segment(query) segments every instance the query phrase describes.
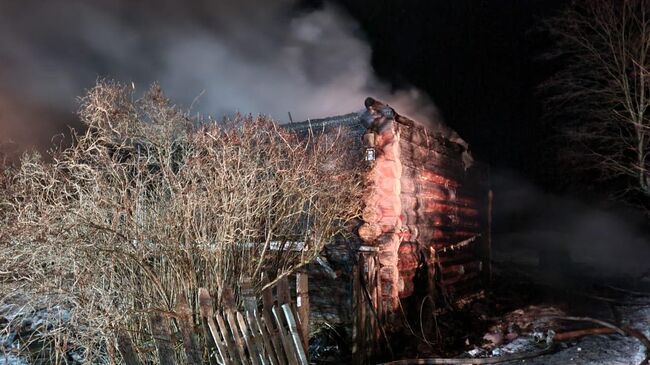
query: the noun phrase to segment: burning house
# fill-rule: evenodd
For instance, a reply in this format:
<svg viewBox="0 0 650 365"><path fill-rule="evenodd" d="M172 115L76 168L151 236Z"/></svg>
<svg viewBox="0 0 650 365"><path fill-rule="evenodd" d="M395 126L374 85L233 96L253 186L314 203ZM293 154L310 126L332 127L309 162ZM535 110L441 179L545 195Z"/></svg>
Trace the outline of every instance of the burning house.
<svg viewBox="0 0 650 365"><path fill-rule="evenodd" d="M490 202L487 183L487 169L472 159L466 144L454 134L421 125L397 112L389 106L368 97L364 112L291 124L290 128L300 133L318 132L345 127L358 138L359 158L365 158L369 166L364 180L363 214L356 230L355 240L342 242L327 247L322 261L327 268L319 279L319 288L310 288L314 313L326 320L355 321L356 336L372 336L364 333L377 333L376 326L399 327L398 308L410 302L418 305L424 297L429 297L448 308L460 306L481 295L489 275L489 209ZM346 277L350 280L334 279L335 275Z"/></svg>

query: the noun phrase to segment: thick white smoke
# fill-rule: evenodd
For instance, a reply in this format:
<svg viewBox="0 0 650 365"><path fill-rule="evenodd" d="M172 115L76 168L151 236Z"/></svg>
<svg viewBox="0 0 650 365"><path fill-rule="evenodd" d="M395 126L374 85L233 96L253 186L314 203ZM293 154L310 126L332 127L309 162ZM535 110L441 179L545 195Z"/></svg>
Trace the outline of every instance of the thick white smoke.
<svg viewBox="0 0 650 365"><path fill-rule="evenodd" d="M393 91L376 77L371 66L371 51L356 23L344 12L330 5L317 9L299 9L296 0L255 1L251 0L174 2L170 1L102 1L64 0L49 2L34 0L14 1L0 0L0 95L7 93L33 104L70 112L76 107L74 101L101 76L134 83L143 90L152 82L158 81L171 98L193 112L221 116L235 112L269 114L281 121L287 121L289 111L295 121L361 110L365 96L374 96L392 105L401 113L426 122L437 120L435 108L426 96L416 90ZM28 118L17 120L0 121L3 133L9 133L18 125L36 125L34 120Z"/></svg>

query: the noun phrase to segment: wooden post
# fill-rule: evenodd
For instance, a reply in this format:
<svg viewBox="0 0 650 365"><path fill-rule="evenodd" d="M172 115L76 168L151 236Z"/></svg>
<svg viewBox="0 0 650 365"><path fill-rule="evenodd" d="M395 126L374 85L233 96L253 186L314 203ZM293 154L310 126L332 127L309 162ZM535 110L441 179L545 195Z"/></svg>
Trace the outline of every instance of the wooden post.
<svg viewBox="0 0 650 365"><path fill-rule="evenodd" d="M492 261L492 225L493 203L493 197L494 195L492 190L490 189L488 193L488 201L487 224L487 238L486 257L485 259L486 263L487 276L490 283L492 280L492 269L491 265Z"/></svg>
<svg viewBox="0 0 650 365"><path fill-rule="evenodd" d="M176 318L183 340L184 349L187 357L188 364L193 365L198 365L202 364L202 357L196 340L194 334L195 331L192 314L185 296L181 294L178 299L175 310L176 314Z"/></svg>
<svg viewBox="0 0 650 365"><path fill-rule="evenodd" d="M366 318L364 292L361 275L363 275L364 267L363 253L358 253L358 261L353 270L353 312L355 315L353 326L353 335L352 360L354 364L363 364L365 361L366 341L366 327L365 329Z"/></svg>
<svg viewBox="0 0 650 365"><path fill-rule="evenodd" d="M373 356L377 344L380 337L379 328L379 324L377 320L377 290L375 261L374 252L366 256L366 283L369 295L370 295L370 303L368 303L371 311L368 316L368 328L367 335L368 339L366 347L366 351L369 358Z"/></svg>
<svg viewBox="0 0 650 365"><path fill-rule="evenodd" d="M217 349L221 361L220 364L229 365L232 363L228 352L227 343L227 339L222 340L219 330L215 321L215 318L212 306L212 300L206 288L199 288L199 297L200 313L204 320L208 324L209 332Z"/></svg>
<svg viewBox="0 0 650 365"><path fill-rule="evenodd" d="M242 295L244 303L244 306L247 311L253 312L257 311L257 305L258 307L257 299L252 281L249 279L247 279L242 282L241 296Z"/></svg>
<svg viewBox="0 0 650 365"><path fill-rule="evenodd" d="M139 365L141 364L134 349L132 341L128 333L123 330L119 330L119 334L117 340L117 344L118 350L125 365Z"/></svg>
<svg viewBox="0 0 650 365"><path fill-rule="evenodd" d="M278 306L280 306L284 304L291 303L291 298L289 288L288 278L285 276L278 281L276 287L277 292L276 295Z"/></svg>
<svg viewBox="0 0 650 365"><path fill-rule="evenodd" d="M308 289L308 274L300 272L296 274L296 290L297 312L301 335L305 351L309 348L310 328L310 303Z"/></svg>
<svg viewBox="0 0 650 365"><path fill-rule="evenodd" d="M149 320L152 334L155 346L157 350L159 360L161 365L175 365L176 361L171 339L171 333L168 322L159 312L155 311L149 315Z"/></svg>
<svg viewBox="0 0 650 365"><path fill-rule="evenodd" d="M282 343L279 338L279 331L282 331L274 325L273 317L274 319L273 309L274 305L273 300L273 292L272 294L273 287L268 287L262 291L262 320L259 324L261 329L267 331L269 335L279 363L285 363L284 351L282 351ZM262 286L266 285L269 281L268 277L265 274L262 278Z"/></svg>

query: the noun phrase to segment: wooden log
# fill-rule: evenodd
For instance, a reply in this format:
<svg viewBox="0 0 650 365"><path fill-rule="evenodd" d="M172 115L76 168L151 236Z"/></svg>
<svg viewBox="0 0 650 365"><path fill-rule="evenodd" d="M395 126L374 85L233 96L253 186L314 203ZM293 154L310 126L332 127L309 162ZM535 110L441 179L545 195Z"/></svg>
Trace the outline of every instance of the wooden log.
<svg viewBox="0 0 650 365"><path fill-rule="evenodd" d="M374 182L372 186L367 187L362 195L361 199L364 203L365 206L376 206L381 198L381 197L374 188Z"/></svg>
<svg viewBox="0 0 650 365"><path fill-rule="evenodd" d="M403 192L400 196L400 201L403 205L403 201L412 201L416 199L421 199L438 201L457 206L478 208L483 204L483 200L480 200L473 197L461 195L456 191L452 189L439 186L437 186L428 191L410 192Z"/></svg>
<svg viewBox="0 0 650 365"><path fill-rule="evenodd" d="M434 159L439 158L450 163L457 163L461 156L460 152L438 147L441 146L424 146L409 140L406 136L400 134L400 148L402 153L408 154L414 158L429 159Z"/></svg>
<svg viewBox="0 0 650 365"><path fill-rule="evenodd" d="M462 275L458 275L453 277L449 279L442 279L441 282L442 285L449 286L454 285L460 282L469 281L477 278L478 277L478 273L474 272Z"/></svg>
<svg viewBox="0 0 650 365"><path fill-rule="evenodd" d="M175 359L175 355L172 344L171 333L168 322L158 311L154 311L149 316L149 320L154 343L157 350L159 361L161 365L173 365L176 363Z"/></svg>
<svg viewBox="0 0 650 365"><path fill-rule="evenodd" d="M401 195L401 205L404 212L425 216L434 213L447 215L452 214L467 217L479 217L479 212L477 208L471 207L460 206L450 201L433 199L425 197L419 197L415 198L407 195Z"/></svg>
<svg viewBox="0 0 650 365"><path fill-rule="evenodd" d="M364 222L371 223L376 223L381 217L381 211L378 207L374 206L367 206L363 209L362 214L362 218Z"/></svg>
<svg viewBox="0 0 650 365"><path fill-rule="evenodd" d="M189 365L198 365L202 364L202 357L196 340L194 335L195 331L192 314L187 301L183 294L178 297L175 310L176 318L182 336L184 349L187 359Z"/></svg>
<svg viewBox="0 0 650 365"><path fill-rule="evenodd" d="M377 130L375 134L375 147L381 147L391 143L397 140L396 137L395 131L392 125L392 120L385 120L381 125L380 130Z"/></svg>
<svg viewBox="0 0 650 365"><path fill-rule="evenodd" d="M441 265L441 270L443 277L447 278L454 275L464 275L470 273L480 272L484 266L481 261L475 260L477 261L468 262L463 264L449 265Z"/></svg>
<svg viewBox="0 0 650 365"><path fill-rule="evenodd" d="M452 176L457 177L463 177L465 173L465 170L462 159L460 155L454 156L450 156L437 151L426 148L403 141L400 144L400 161L413 166L418 166L423 169L439 171L443 171Z"/></svg>
<svg viewBox="0 0 650 365"><path fill-rule="evenodd" d="M384 144L377 149L377 161L386 161L395 162L399 161L399 144L394 141L389 143Z"/></svg>
<svg viewBox="0 0 650 365"><path fill-rule="evenodd" d="M416 211L406 211L403 216L403 225L414 226L422 225L443 230L467 230L472 231L480 229L481 225L480 220L476 217L461 217L456 215L436 214L423 214Z"/></svg>
<svg viewBox="0 0 650 365"><path fill-rule="evenodd" d="M404 228L408 229L409 234L409 241L416 241L422 244L445 244L457 242L480 235L475 232L467 231L453 231L449 232L438 229L436 227L420 226L407 226Z"/></svg>
<svg viewBox="0 0 650 365"><path fill-rule="evenodd" d="M401 176L400 180L403 182L406 180L412 180L420 182L427 182L434 186L439 186L456 189L460 187L462 179L451 177L447 171L438 171L431 169L424 169L416 165L411 165L407 161L403 163Z"/></svg>
<svg viewBox="0 0 650 365"><path fill-rule="evenodd" d="M384 211L392 211L397 216L401 211L401 199L399 195L379 194L380 198L381 199L377 202L376 206Z"/></svg>
<svg viewBox="0 0 650 365"><path fill-rule="evenodd" d="M444 137L439 133L433 132L419 126L407 127L401 125L398 129L402 140L441 152L442 153L446 153L452 155L459 155L464 149L464 147ZM401 117L396 119L399 121Z"/></svg>
<svg viewBox="0 0 650 365"><path fill-rule="evenodd" d="M297 310L300 328L300 332L303 343L303 348L307 349L309 348L310 326L310 305L308 283L309 281L307 273L300 272L296 274L296 294Z"/></svg>
<svg viewBox="0 0 650 365"><path fill-rule="evenodd" d="M437 260L441 265L445 265L460 264L479 260L478 255L470 250L468 251L458 251L450 252L446 255L439 255Z"/></svg>
<svg viewBox="0 0 650 365"><path fill-rule="evenodd" d="M412 254L407 254L399 253L399 262L397 263L397 267L400 271L400 273L407 271L415 270L420 265L419 259L416 255Z"/></svg>
<svg viewBox="0 0 650 365"><path fill-rule="evenodd" d="M358 234L361 239L365 242L371 244L382 234L382 229L378 224L374 224L365 223L358 228Z"/></svg>
<svg viewBox="0 0 650 365"><path fill-rule="evenodd" d="M417 177L409 176L403 176L400 180L400 194L410 194L415 196L426 195L432 195L436 194L440 191L452 192L459 196L474 198L480 198L482 191L471 186L467 185L460 185L460 182L453 180L454 186L447 186L443 183L436 181L424 180Z"/></svg>
<svg viewBox="0 0 650 365"><path fill-rule="evenodd" d="M387 251L382 251L378 253L377 258L378 258L378 262L383 266L397 266L398 262L401 258L395 250L385 250Z"/></svg>
<svg viewBox="0 0 650 365"><path fill-rule="evenodd" d="M412 201L417 199L427 197L425 198L433 199L441 201L448 201L453 200L452 195L453 191L447 188L441 186L435 185L430 189L426 191L410 192L403 192L400 196L402 205L404 201Z"/></svg>
<svg viewBox="0 0 650 365"><path fill-rule="evenodd" d="M400 276L403 282L403 286L399 293L399 298L405 298L410 296L414 293L415 289L414 279L415 273L414 271L400 271Z"/></svg>
<svg viewBox="0 0 650 365"><path fill-rule="evenodd" d="M401 189L401 184L400 179L379 177L374 184L374 188L378 194L381 198L378 203L378 205L382 206L382 202L384 204L394 201L395 203L399 203L398 197L400 193ZM388 204L387 207L391 207Z"/></svg>
<svg viewBox="0 0 650 365"><path fill-rule="evenodd" d="M399 179L401 175L401 167L394 161L387 160L383 159L378 159L372 169L369 173L373 178L378 179Z"/></svg>
<svg viewBox="0 0 650 365"><path fill-rule="evenodd" d="M462 252L467 251L474 252L476 245L472 244L466 245L468 246L458 247L457 244L459 243L459 239L454 239L449 238L437 240L428 244L434 249L438 252L445 252L451 255L455 254L458 252Z"/></svg>
<svg viewBox="0 0 650 365"><path fill-rule="evenodd" d="M402 231L410 230L410 234L416 234L418 228L427 229L434 229L443 232L451 233L456 231L473 232L480 236L483 230L480 224L476 221L477 217L468 217L451 214L444 214L432 213L418 215L410 213L406 213L400 223L400 227Z"/></svg>

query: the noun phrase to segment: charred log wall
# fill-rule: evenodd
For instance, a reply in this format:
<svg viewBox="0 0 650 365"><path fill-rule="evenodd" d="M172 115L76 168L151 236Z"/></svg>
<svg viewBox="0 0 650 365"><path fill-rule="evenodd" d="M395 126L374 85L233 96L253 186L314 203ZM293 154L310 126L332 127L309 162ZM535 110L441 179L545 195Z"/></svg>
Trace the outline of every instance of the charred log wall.
<svg viewBox="0 0 650 365"><path fill-rule="evenodd" d="M387 106L377 102L368 106L369 115L372 119L371 125L364 139L367 146L375 149L376 159L367 176L367 190L364 200L363 223L358 232L365 245L375 246L377 250L382 308L389 310L398 308L400 298L412 296L416 291L431 294L452 303L461 303L465 299L477 294L483 287L488 262L487 199L487 171L476 165L469 166L465 147L399 116ZM416 288L415 276L424 272L427 279L426 288Z"/></svg>

